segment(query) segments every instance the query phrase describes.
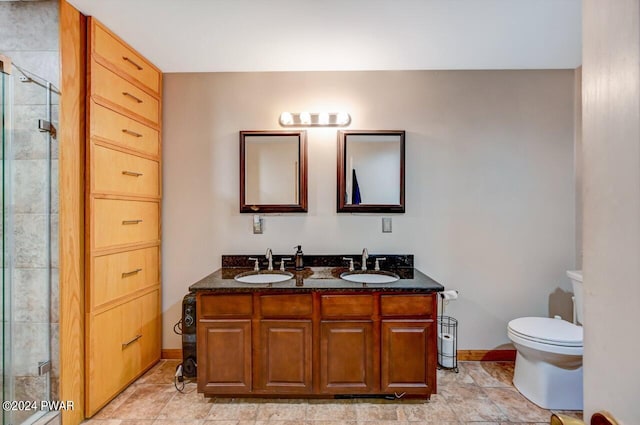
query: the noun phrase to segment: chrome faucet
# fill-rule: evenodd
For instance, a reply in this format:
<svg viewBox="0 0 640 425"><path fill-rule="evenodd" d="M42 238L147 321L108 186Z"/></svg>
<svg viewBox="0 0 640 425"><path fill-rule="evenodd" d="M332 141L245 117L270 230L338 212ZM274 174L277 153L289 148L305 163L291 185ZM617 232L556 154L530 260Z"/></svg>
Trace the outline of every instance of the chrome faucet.
<svg viewBox="0 0 640 425"><path fill-rule="evenodd" d="M267 270L269 271L273 271L273 259L272 250L269 248L267 248L266 255L265 254L267 261L268 259L268 266Z"/></svg>
<svg viewBox="0 0 640 425"><path fill-rule="evenodd" d="M286 271L285 263L286 261L290 261L293 259L289 257L286 258L281 258L280 267L280 271Z"/></svg>
<svg viewBox="0 0 640 425"><path fill-rule="evenodd" d="M254 265L253 269L255 272L259 272L259 259L254 257L249 257L248 260L250 261L254 261Z"/></svg>
<svg viewBox="0 0 640 425"><path fill-rule="evenodd" d="M364 248L362 252L362 271L366 271L367 270L367 266L366 262L369 256L367 248Z"/></svg>
<svg viewBox="0 0 640 425"><path fill-rule="evenodd" d="M345 257L341 258L346 261L349 261L349 271L352 272L354 271L354 262L353 258Z"/></svg>
<svg viewBox="0 0 640 425"><path fill-rule="evenodd" d="M375 263L374 270L376 271L380 271L380 266L379 262L382 261L386 260L386 257L378 257L375 259Z"/></svg>

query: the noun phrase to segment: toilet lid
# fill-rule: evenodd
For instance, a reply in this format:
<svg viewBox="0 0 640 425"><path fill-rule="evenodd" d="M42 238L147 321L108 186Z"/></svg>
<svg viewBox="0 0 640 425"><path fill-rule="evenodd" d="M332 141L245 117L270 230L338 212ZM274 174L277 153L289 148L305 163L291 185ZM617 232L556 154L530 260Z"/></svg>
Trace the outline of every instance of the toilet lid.
<svg viewBox="0 0 640 425"><path fill-rule="evenodd" d="M508 326L511 331L527 339L543 343L566 346L572 346L579 347L583 346L583 331L582 327L566 321L565 320L540 317L524 317L516 319L510 321Z"/></svg>

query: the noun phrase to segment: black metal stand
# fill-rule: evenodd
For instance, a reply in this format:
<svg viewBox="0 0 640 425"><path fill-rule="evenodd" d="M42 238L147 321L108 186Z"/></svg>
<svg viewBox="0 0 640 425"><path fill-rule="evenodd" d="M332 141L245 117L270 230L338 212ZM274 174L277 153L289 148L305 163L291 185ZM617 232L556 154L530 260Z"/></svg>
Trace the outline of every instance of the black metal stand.
<svg viewBox="0 0 640 425"><path fill-rule="evenodd" d="M438 365L438 369L442 369L451 370L457 373L459 372L457 358L457 329L458 323L456 319L452 317L443 315L439 315L437 318L437 324ZM440 293L441 301L441 313L444 313L444 296Z"/></svg>

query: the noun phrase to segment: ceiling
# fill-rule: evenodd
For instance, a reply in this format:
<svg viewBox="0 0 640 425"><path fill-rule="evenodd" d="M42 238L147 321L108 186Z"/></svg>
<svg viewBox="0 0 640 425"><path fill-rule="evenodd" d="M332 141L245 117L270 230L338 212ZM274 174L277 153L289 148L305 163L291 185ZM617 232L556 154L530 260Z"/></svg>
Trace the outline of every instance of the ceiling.
<svg viewBox="0 0 640 425"><path fill-rule="evenodd" d="M581 0L69 0L80 12L97 18L153 62L164 72L287 71L329 70L485 69L560 69L575 68L581 64Z"/></svg>

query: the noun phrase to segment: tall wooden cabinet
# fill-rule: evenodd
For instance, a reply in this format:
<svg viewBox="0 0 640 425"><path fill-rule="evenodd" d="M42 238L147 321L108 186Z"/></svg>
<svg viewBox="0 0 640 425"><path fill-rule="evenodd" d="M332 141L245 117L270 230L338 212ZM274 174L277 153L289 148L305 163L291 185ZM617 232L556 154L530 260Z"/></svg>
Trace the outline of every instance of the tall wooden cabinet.
<svg viewBox="0 0 640 425"><path fill-rule="evenodd" d="M86 332L85 355L86 379L86 416L91 416L160 359L161 327L160 269L161 133L162 74L155 66L93 18L88 19L87 71L87 113L85 213L86 286L85 290Z"/></svg>

